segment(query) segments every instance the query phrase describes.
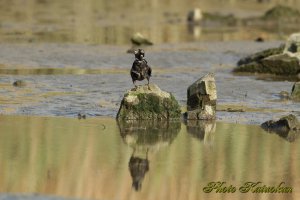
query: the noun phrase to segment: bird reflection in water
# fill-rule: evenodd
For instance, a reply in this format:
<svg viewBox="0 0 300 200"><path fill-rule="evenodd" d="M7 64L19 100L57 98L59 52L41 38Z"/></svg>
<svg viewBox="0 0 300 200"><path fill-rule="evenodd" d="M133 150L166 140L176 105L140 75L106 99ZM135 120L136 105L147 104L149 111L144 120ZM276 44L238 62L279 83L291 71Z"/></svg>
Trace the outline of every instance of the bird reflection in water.
<svg viewBox="0 0 300 200"><path fill-rule="evenodd" d="M146 174L149 170L148 151L152 154L156 153L162 148L169 146L178 134L181 128L181 121L169 121L135 120L129 121L118 121L118 126L120 131L120 135L125 143L126 144L133 149L133 152L128 163L130 174L132 178L132 186L136 191L140 191L142 187L142 183Z"/></svg>
<svg viewBox="0 0 300 200"><path fill-rule="evenodd" d="M134 155L135 151L134 149L133 153L130 158L129 163L129 168L130 174L132 178L132 186L136 191L140 191L142 186L142 183L146 173L149 171L149 165L148 154L148 150L147 148L146 154L146 158L142 158Z"/></svg>

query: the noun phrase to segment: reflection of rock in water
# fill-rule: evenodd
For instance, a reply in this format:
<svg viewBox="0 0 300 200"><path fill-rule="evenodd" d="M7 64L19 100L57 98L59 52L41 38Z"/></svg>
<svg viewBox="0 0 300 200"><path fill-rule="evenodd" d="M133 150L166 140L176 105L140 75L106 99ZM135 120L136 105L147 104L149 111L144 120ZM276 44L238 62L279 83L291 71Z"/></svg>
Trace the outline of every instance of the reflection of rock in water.
<svg viewBox="0 0 300 200"><path fill-rule="evenodd" d="M132 147L134 151L129 161L129 168L130 174L132 178L132 184L133 188L137 191L141 190L143 180L146 174L149 170L148 150L156 150L163 146L167 146L172 142L179 132L181 127L181 121L168 121L146 120L132 120L130 121L118 121L118 125L120 130L121 137L122 137L125 143Z"/></svg>
<svg viewBox="0 0 300 200"><path fill-rule="evenodd" d="M211 142L213 139L213 133L214 133L216 128L216 124L215 120L208 120L210 121L202 120L188 120L185 122L187 127L187 132L194 136L195 137L201 140L204 140L204 143L211 143Z"/></svg>
<svg viewBox="0 0 300 200"><path fill-rule="evenodd" d="M290 114L290 115L282 117L277 121L270 120L265 122L262 124L261 125L262 128L270 133L275 133L286 140L290 142L293 142L299 137L300 133L300 123L297 118L296 116Z"/></svg>
<svg viewBox="0 0 300 200"><path fill-rule="evenodd" d="M199 39L201 35L202 31L202 29L200 25L196 24L189 24L191 23L187 24L188 33L193 36L193 39Z"/></svg>
<svg viewBox="0 0 300 200"><path fill-rule="evenodd" d="M123 121L118 121L118 125L120 130L120 133L125 143L135 148L139 147L150 148L150 149L154 147L159 146L162 144L170 144L176 136L180 130L181 126L180 121L168 121L146 120L133 120L125 122Z"/></svg>
<svg viewBox="0 0 300 200"><path fill-rule="evenodd" d="M129 166L130 174L132 178L132 187L137 191L139 191L140 190L142 186L142 182L146 173L148 172L149 168L149 162L147 154L148 154L148 150L146 153L146 158L135 157L133 153L129 161Z"/></svg>

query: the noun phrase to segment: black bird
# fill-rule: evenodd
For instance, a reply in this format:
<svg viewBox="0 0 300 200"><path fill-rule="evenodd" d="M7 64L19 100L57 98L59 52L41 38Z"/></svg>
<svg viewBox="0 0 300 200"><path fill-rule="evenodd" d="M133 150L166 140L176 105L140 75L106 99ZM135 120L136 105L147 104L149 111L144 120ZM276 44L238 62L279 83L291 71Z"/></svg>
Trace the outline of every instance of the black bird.
<svg viewBox="0 0 300 200"><path fill-rule="evenodd" d="M151 76L152 71L151 67L147 64L147 62L144 58L145 54L144 50L140 49L139 49L134 52L135 56L135 61L134 61L130 72L133 83L135 86L136 87L135 81L141 81L145 79L147 79L148 83L148 89L150 89L149 85L149 81Z"/></svg>

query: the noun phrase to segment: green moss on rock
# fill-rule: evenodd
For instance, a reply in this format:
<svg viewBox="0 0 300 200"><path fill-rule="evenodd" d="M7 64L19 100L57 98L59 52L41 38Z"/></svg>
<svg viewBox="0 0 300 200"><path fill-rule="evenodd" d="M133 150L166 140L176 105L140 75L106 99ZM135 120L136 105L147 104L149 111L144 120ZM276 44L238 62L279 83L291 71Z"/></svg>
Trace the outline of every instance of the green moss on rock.
<svg viewBox="0 0 300 200"><path fill-rule="evenodd" d="M180 106L173 95L167 92L162 91L157 85L151 84L149 90L147 86L138 86L138 88L129 91L125 94L120 107L119 111L117 115L117 119L122 120L137 120L142 119L146 120L153 119L161 120L166 119L166 120L180 118L181 114Z"/></svg>
<svg viewBox="0 0 300 200"><path fill-rule="evenodd" d="M267 57L274 55L283 53L283 52L285 45L280 45L280 46L276 48L272 48L261 51L254 54L246 57L239 60L237 64L239 66L248 64L251 65L251 63L260 61L261 60ZM235 70L239 70L238 68Z"/></svg>
<svg viewBox="0 0 300 200"><path fill-rule="evenodd" d="M283 19L292 18L296 18L300 17L300 14L299 10L289 7L281 5L278 5L267 11L266 12L264 16L262 18L266 20L274 20Z"/></svg>

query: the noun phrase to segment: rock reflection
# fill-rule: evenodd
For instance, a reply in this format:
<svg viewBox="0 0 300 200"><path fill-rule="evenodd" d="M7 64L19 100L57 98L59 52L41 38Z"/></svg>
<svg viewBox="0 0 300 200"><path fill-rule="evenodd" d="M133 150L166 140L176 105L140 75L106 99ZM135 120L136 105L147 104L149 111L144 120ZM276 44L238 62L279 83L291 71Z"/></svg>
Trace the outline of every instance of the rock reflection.
<svg viewBox="0 0 300 200"><path fill-rule="evenodd" d="M188 23L187 26L188 31L189 35L191 35L193 38L194 39L196 40L199 39L202 33L202 29L200 25L196 24L194 24Z"/></svg>
<svg viewBox="0 0 300 200"><path fill-rule="evenodd" d="M214 133L216 130L216 121L214 120L208 120L210 121L202 120L186 120L185 123L187 127L187 132L191 134L193 136L201 141L205 140L204 141L205 144L211 144L214 139Z"/></svg>
<svg viewBox="0 0 300 200"><path fill-rule="evenodd" d="M130 158L129 163L129 168L130 174L132 178L132 186L136 191L140 191L142 187L142 183L144 179L145 175L149 170L148 152L154 152L158 150L164 146L168 146L173 141L180 131L181 125L180 121L159 121L141 120L137 121L133 120L131 121L118 121L119 130L124 142L132 148L133 148L133 152Z"/></svg>
<svg viewBox="0 0 300 200"><path fill-rule="evenodd" d="M285 140L289 142L293 142L297 140L299 138L300 132L299 130L291 130L287 131L277 130L269 130L264 128L262 128L266 131L271 134L275 133L276 134Z"/></svg>
<svg viewBox="0 0 300 200"><path fill-rule="evenodd" d="M294 142L299 136L300 132L300 124L296 116L291 114L286 116L285 116L276 121L272 120L267 121L262 124L261 123L261 128L270 133L275 133L281 137L290 142Z"/></svg>
<svg viewBox="0 0 300 200"><path fill-rule="evenodd" d="M125 122L123 121L118 121L119 130L124 142L133 148L137 150L141 150L141 149L145 150L150 148L150 150L158 147L167 145L171 143L179 132L181 127L180 121L162 121L140 120L134 120Z"/></svg>

